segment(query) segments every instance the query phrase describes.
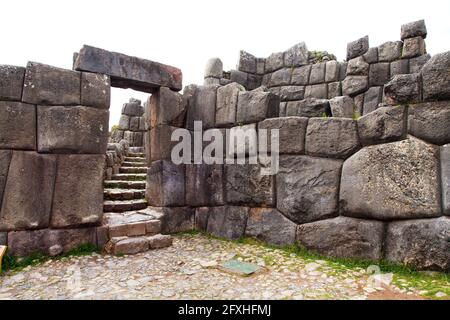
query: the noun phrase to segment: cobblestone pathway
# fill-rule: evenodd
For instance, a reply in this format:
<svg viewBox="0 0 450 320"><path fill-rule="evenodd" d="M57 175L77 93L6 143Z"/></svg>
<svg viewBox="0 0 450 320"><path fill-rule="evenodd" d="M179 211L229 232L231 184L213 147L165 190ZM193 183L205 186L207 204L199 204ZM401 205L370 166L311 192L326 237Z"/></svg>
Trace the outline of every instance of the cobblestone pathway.
<svg viewBox="0 0 450 320"><path fill-rule="evenodd" d="M391 285L386 285L392 277L392 273L377 277L377 282L362 269L352 269L338 268L325 261L304 259L284 251L251 244L240 244L217 240L200 235L175 236L173 247L151 251L131 256L104 256L96 254L89 256L65 258L61 260L54 260L16 272L9 272L0 278L0 299L378 299L382 298L395 299L421 299L419 292L412 290L399 289ZM264 271L249 277L243 277L221 271L217 267L217 263L233 258L253 262L264 267Z"/></svg>

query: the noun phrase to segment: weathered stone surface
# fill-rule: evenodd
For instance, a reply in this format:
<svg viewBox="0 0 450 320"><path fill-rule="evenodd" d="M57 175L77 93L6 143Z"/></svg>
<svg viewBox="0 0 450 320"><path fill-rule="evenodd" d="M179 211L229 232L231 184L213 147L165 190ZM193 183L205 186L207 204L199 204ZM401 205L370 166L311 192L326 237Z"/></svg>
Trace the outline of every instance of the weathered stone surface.
<svg viewBox="0 0 450 320"><path fill-rule="evenodd" d="M432 102L428 103L422 103L410 106L408 119L409 133L418 138L437 145L443 145L450 142L450 102Z"/></svg>
<svg viewBox="0 0 450 320"><path fill-rule="evenodd" d="M409 139L398 142L367 147L363 149L345 162L343 168L340 195L341 213L349 216L381 220L425 218L435 217L441 215L440 203L438 167L438 149L410 136Z"/></svg>
<svg viewBox="0 0 450 320"><path fill-rule="evenodd" d="M51 227L60 228L88 224L93 224L100 221L103 214L103 173L105 162L105 155L58 155L58 160L54 195L52 208Z"/></svg>
<svg viewBox="0 0 450 320"><path fill-rule="evenodd" d="M311 65L307 65L298 68L294 68L292 72L291 81L292 84L297 85L308 85L309 83L309 79L311 71Z"/></svg>
<svg viewBox="0 0 450 320"><path fill-rule="evenodd" d="M158 234L153 236L147 237L148 245L149 245L149 249L158 249L165 248L171 246L173 242L173 238L169 235L164 235Z"/></svg>
<svg viewBox="0 0 450 320"><path fill-rule="evenodd" d="M248 74L244 72L236 70L231 70L230 73L230 80L233 82L235 82L245 87L247 87L248 79Z"/></svg>
<svg viewBox="0 0 450 320"><path fill-rule="evenodd" d="M359 57L349 60L347 66L347 75L368 75L369 71L369 65L364 59L361 55Z"/></svg>
<svg viewBox="0 0 450 320"><path fill-rule="evenodd" d="M391 63L390 66L390 77L401 74L408 74L409 72L409 60L407 59L401 59L403 60L398 60Z"/></svg>
<svg viewBox="0 0 450 320"><path fill-rule="evenodd" d="M141 101L133 98L130 98L129 102L123 105L121 114L123 115L132 116L137 116L139 117L143 115L144 113L144 109L141 105Z"/></svg>
<svg viewBox="0 0 450 320"><path fill-rule="evenodd" d="M305 87L303 86L282 86L284 87L280 87L280 91L279 96L282 102L283 101L303 100L305 93Z"/></svg>
<svg viewBox="0 0 450 320"><path fill-rule="evenodd" d="M362 55L366 53L368 51L369 47L369 38L370 37L366 36L364 37L359 39L355 41L348 43L347 48L347 60L349 60Z"/></svg>
<svg viewBox="0 0 450 320"><path fill-rule="evenodd" d="M175 233L186 232L194 230L195 209L188 207L178 207L176 208L162 208L163 214L160 219L161 223L161 232L165 234L171 234Z"/></svg>
<svg viewBox="0 0 450 320"><path fill-rule="evenodd" d="M234 125L236 122L236 113L238 100L238 96L240 91L245 91L244 87L237 83L232 83L225 86L219 87L217 91L217 100L215 118L215 125L218 127L225 127Z"/></svg>
<svg viewBox="0 0 450 320"><path fill-rule="evenodd" d="M144 237L114 237L108 244L106 251L109 253L117 255L134 254L147 251L149 249L149 245L148 240ZM111 249L109 249L109 245L111 245Z"/></svg>
<svg viewBox="0 0 450 320"><path fill-rule="evenodd" d="M227 203L235 205L239 205L244 204L250 206L273 206L275 203L273 176L263 174L261 165L253 164L247 164L243 165L239 164L225 165L225 190Z"/></svg>
<svg viewBox="0 0 450 320"><path fill-rule="evenodd" d="M289 245L294 244L295 240L296 230L297 225L282 215L278 210L269 208L252 208L250 210L245 231L245 235L248 237L253 237L273 245Z"/></svg>
<svg viewBox="0 0 450 320"><path fill-rule="evenodd" d="M274 71L280 69L284 66L284 53L282 52L278 52L280 53L274 53L269 56L266 60L265 67L265 71L266 73Z"/></svg>
<svg viewBox="0 0 450 320"><path fill-rule="evenodd" d="M363 114L364 100L365 93L362 93L354 97L353 98L355 105L355 111L354 118L358 118L359 117Z"/></svg>
<svg viewBox="0 0 450 320"><path fill-rule="evenodd" d="M308 122L308 118L298 117L284 117L280 118L266 119L258 124L258 130L266 129L268 140L267 146L259 146L259 152L271 152L271 147L270 138L272 129L279 129L279 154L304 154L305 148L305 135Z"/></svg>
<svg viewBox="0 0 450 320"><path fill-rule="evenodd" d="M404 75L397 75L393 77L391 81L384 86L384 98L385 102L392 105L396 104L407 103L413 103L421 101L421 80L419 74L406 74Z"/></svg>
<svg viewBox="0 0 450 320"><path fill-rule="evenodd" d="M342 81L344 80L346 76L346 72L348 64L347 62L339 62L340 68L339 76L339 80Z"/></svg>
<svg viewBox="0 0 450 320"><path fill-rule="evenodd" d="M284 66L289 66L287 67L296 66L300 66L308 64L308 58L309 56L307 47L305 43L301 41L301 43L295 45L286 51L285 50L284 57Z"/></svg>
<svg viewBox="0 0 450 320"><path fill-rule="evenodd" d="M401 40L402 40L419 36L426 38L427 34L427 30L426 28L425 21L424 20L421 20L409 23L408 23L401 26Z"/></svg>
<svg viewBox="0 0 450 320"><path fill-rule="evenodd" d="M0 101L0 148L10 149L35 150L36 148L36 106L18 102Z"/></svg>
<svg viewBox="0 0 450 320"><path fill-rule="evenodd" d="M179 128L175 127L164 125L158 125L150 130L150 141L151 145L150 150L151 161L163 160L167 160L171 159L171 154L173 147L179 143L179 141L171 141L171 137L174 131Z"/></svg>
<svg viewBox="0 0 450 320"><path fill-rule="evenodd" d="M305 156L281 156L279 172L276 177L277 193L277 209L281 212L288 218L297 223L305 223L331 217L337 215L338 201L338 194L340 174L342 164L341 160L324 159Z"/></svg>
<svg viewBox="0 0 450 320"><path fill-rule="evenodd" d="M142 91L152 93L160 87L164 86L179 92L182 88L182 72L177 68L148 60L108 51L102 49L84 45L80 51L75 61L74 66L75 70L91 72L109 75L111 78L111 86L125 89L130 88L138 91Z"/></svg>
<svg viewBox="0 0 450 320"><path fill-rule="evenodd" d="M253 55L241 49L240 53L238 66L238 70L241 71L254 74L256 73L256 57Z"/></svg>
<svg viewBox="0 0 450 320"><path fill-rule="evenodd" d="M421 72L422 67L431 59L431 55L427 54L420 56L415 58L409 59L409 72L412 73L417 73Z"/></svg>
<svg viewBox="0 0 450 320"><path fill-rule="evenodd" d="M357 150L359 149L359 142L356 121L350 119L336 118L311 118L309 121L306 136L306 153L313 156L339 158L347 158Z"/></svg>
<svg viewBox="0 0 450 320"><path fill-rule="evenodd" d="M204 78L210 78L208 77L217 78L222 78L223 74L223 65L222 61L218 58L212 58L207 61L207 63L205 69ZM242 51L241 53L241 60L242 58ZM241 70L244 71L246 70Z"/></svg>
<svg viewBox="0 0 450 320"><path fill-rule="evenodd" d="M317 84L325 82L325 77L326 63L317 63L313 65L312 64L309 80L309 84Z"/></svg>
<svg viewBox="0 0 450 320"><path fill-rule="evenodd" d="M139 129L139 117L130 117L130 128L128 128L132 131L138 131Z"/></svg>
<svg viewBox="0 0 450 320"><path fill-rule="evenodd" d="M218 164L214 165L199 164L201 165L186 165L186 204L197 207L202 206L217 206L224 205L223 171L223 166Z"/></svg>
<svg viewBox="0 0 450 320"><path fill-rule="evenodd" d="M347 76L343 82L342 80L342 91L343 95L354 96L367 90L368 86L368 77L366 76Z"/></svg>
<svg viewBox="0 0 450 320"><path fill-rule="evenodd" d="M130 116L124 115L122 114L119 120L119 129L124 130L129 130L130 128Z"/></svg>
<svg viewBox="0 0 450 320"><path fill-rule="evenodd" d="M0 230L15 230L45 228L49 224L56 168L56 158L52 155L41 155L34 152L29 152L13 151L5 187L0 215Z"/></svg>
<svg viewBox="0 0 450 320"><path fill-rule="evenodd" d="M314 85L306 86L305 91L305 98L325 99L329 98L328 97L328 93L327 91L328 87L326 83L322 83L324 84L318 84Z"/></svg>
<svg viewBox="0 0 450 320"><path fill-rule="evenodd" d="M0 150L0 208L1 208L4 190L8 174L8 172L12 155L12 151L10 150Z"/></svg>
<svg viewBox="0 0 450 320"><path fill-rule="evenodd" d="M33 62L29 62L26 69L22 101L32 104L53 105L76 105L80 104L80 89L81 77L80 73L75 71L62 69L43 64Z"/></svg>
<svg viewBox="0 0 450 320"><path fill-rule="evenodd" d="M198 207L200 208L196 208L195 215L195 230L200 231L205 231L206 233L208 221L210 211L210 207Z"/></svg>
<svg viewBox="0 0 450 320"><path fill-rule="evenodd" d="M423 67L421 71L423 82L423 100L450 100L450 51L444 53L438 54L432 57Z"/></svg>
<svg viewBox="0 0 450 320"><path fill-rule="evenodd" d="M406 264L421 269L427 269L445 271L450 271L450 218L446 217L442 217L437 219L416 220L406 221L396 221L389 224L387 229L386 242L386 260L393 262Z"/></svg>
<svg viewBox="0 0 450 320"><path fill-rule="evenodd" d="M331 99L330 102L329 100L331 112L333 117L342 118L353 118L355 111L356 107L354 102L353 99L347 96L342 96Z"/></svg>
<svg viewBox="0 0 450 320"><path fill-rule="evenodd" d="M194 126L194 121L202 121L203 128L205 129L214 127L215 123L215 114L216 104L217 90L218 86L198 86L195 91L192 102L189 106L187 110L187 114L186 125L188 129L193 130Z"/></svg>
<svg viewBox="0 0 450 320"><path fill-rule="evenodd" d="M277 117L279 113L279 107L280 101L279 97L271 93L258 91L252 91L248 92L239 92L236 120L239 123L252 123L261 121L267 118Z"/></svg>
<svg viewBox="0 0 450 320"><path fill-rule="evenodd" d="M390 64L388 63L377 63L375 64L371 64L369 70L369 84L371 87L374 86L382 86L388 82L390 77Z"/></svg>
<svg viewBox="0 0 450 320"><path fill-rule="evenodd" d="M287 102L280 102L280 106L279 117L285 117L286 115Z"/></svg>
<svg viewBox="0 0 450 320"><path fill-rule="evenodd" d="M406 110L405 106L397 106L395 107L381 107L374 111L358 119L357 123L360 142L364 146L375 144L391 142L402 139L406 136Z"/></svg>
<svg viewBox="0 0 450 320"><path fill-rule="evenodd" d="M449 215L450 217L450 143L441 147L440 150L441 179L442 181L442 199L444 214Z"/></svg>
<svg viewBox="0 0 450 320"><path fill-rule="evenodd" d="M247 87L248 90L252 90L256 89L261 86L262 82L262 76L253 74L248 74Z"/></svg>
<svg viewBox="0 0 450 320"><path fill-rule="evenodd" d="M396 41L394 42L387 42L383 44L378 47L379 59L380 62L391 62L400 59L402 54L403 43L400 41Z"/></svg>
<svg viewBox="0 0 450 320"><path fill-rule="evenodd" d="M328 61L326 64L325 82L334 82L339 80L340 66L340 65L337 61L333 60L334 61Z"/></svg>
<svg viewBox="0 0 450 320"><path fill-rule="evenodd" d="M176 165L169 161L163 161L152 162L147 172L147 178L146 197L150 206L162 207L166 206L170 207L177 206L184 206L185 202L185 169L184 165Z"/></svg>
<svg viewBox="0 0 450 320"><path fill-rule="evenodd" d="M209 213L207 227L207 232L215 236L235 240L241 238L244 234L249 212L249 208L244 207L228 206L221 207L210 208Z"/></svg>
<svg viewBox="0 0 450 320"><path fill-rule="evenodd" d="M204 79L203 85L207 86L216 85L220 85L221 81L220 82L220 78L217 78L209 77Z"/></svg>
<svg viewBox="0 0 450 320"><path fill-rule="evenodd" d="M173 91L166 87L161 87L156 93L152 94L147 105L149 107L150 121L150 128L153 128L158 125L168 125L176 127L183 127L185 118L186 110L186 106L182 102L182 95L178 93Z"/></svg>
<svg viewBox="0 0 450 320"><path fill-rule="evenodd" d="M6 246L7 244L7 232L0 232L0 246Z"/></svg>
<svg viewBox="0 0 450 320"><path fill-rule="evenodd" d="M331 98L337 97L342 95L341 84L341 82L334 82L328 84L328 99L333 99Z"/></svg>
<svg viewBox="0 0 450 320"><path fill-rule="evenodd" d="M46 255L66 253L84 244L91 244L96 246L96 228L82 228L80 229L61 229L55 230L47 229L31 231L14 231L8 233L8 247L9 253L13 256L25 257L33 253L39 252ZM55 253L55 247L59 247L57 251Z"/></svg>
<svg viewBox="0 0 450 320"><path fill-rule="evenodd" d="M367 52L363 55L363 57L366 62L370 64L377 63L378 61L378 48L376 47L371 47L373 48L369 48Z"/></svg>
<svg viewBox="0 0 450 320"><path fill-rule="evenodd" d="M325 114L330 116L331 114L330 108L328 100L320 99L304 99L304 100L292 102L288 102L286 110L286 116L290 116L309 117L307 118L315 117L319 117Z"/></svg>
<svg viewBox="0 0 450 320"><path fill-rule="evenodd" d="M102 109L109 109L110 105L110 80L109 76L101 74L83 72L81 75L81 105L95 107Z"/></svg>
<svg viewBox="0 0 450 320"><path fill-rule="evenodd" d="M380 260L382 256L383 231L384 227L382 222L355 219L344 217L337 217L337 218L305 224L298 226L297 239L299 245L316 252L330 257L349 258L355 258L367 260Z"/></svg>
<svg viewBox="0 0 450 320"><path fill-rule="evenodd" d="M274 86L289 85L289 84L291 80L291 73L292 69L288 68L283 68L272 73L272 75L269 82L269 86L273 87Z"/></svg>
<svg viewBox="0 0 450 320"><path fill-rule="evenodd" d="M412 58L426 54L426 48L424 39L421 37L413 37L415 38L411 38L405 39L403 46L402 57L403 58Z"/></svg>
<svg viewBox="0 0 450 320"><path fill-rule="evenodd" d="M72 106L68 107L62 106L37 106L37 119L38 151L45 153L70 153L93 154L102 154L106 153L108 137L108 133L109 111L93 108L81 106Z"/></svg>
<svg viewBox="0 0 450 320"><path fill-rule="evenodd" d="M265 73L265 67L266 59L264 58L257 58L256 61L256 73L259 75L264 75Z"/></svg>
<svg viewBox="0 0 450 320"><path fill-rule="evenodd" d="M364 100L363 111L360 115L366 115L374 111L378 108L378 105L382 102L383 92L383 87L370 87L364 94Z"/></svg>
<svg viewBox="0 0 450 320"><path fill-rule="evenodd" d="M257 156L258 147L257 128L256 123L251 124L233 127L230 129L229 134L225 136L225 140L226 154L229 159L234 159L235 155L242 159L246 157L246 156L253 157Z"/></svg>
<svg viewBox="0 0 450 320"><path fill-rule="evenodd" d="M22 92L24 80L25 72L25 68L21 67L6 65L0 65L0 100L10 100L21 101L22 97Z"/></svg>

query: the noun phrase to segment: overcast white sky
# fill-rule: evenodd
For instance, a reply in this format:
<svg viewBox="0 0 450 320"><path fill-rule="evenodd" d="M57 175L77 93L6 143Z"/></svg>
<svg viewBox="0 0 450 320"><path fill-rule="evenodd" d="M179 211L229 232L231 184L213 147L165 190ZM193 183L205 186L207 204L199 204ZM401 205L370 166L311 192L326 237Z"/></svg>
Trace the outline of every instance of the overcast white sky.
<svg viewBox="0 0 450 320"><path fill-rule="evenodd" d="M450 0L410 0L406 1L388 0L355 0L343 1L331 0L305 1L271 0L221 0L189 0L148 1L138 0L88 0L66 1L44 0L35 1L12 0L1 1L0 8L1 15L0 22L1 38L0 63L25 66L28 61L35 61L65 68L72 68L72 54L87 44L176 66L183 71L183 86L192 83L202 84L205 61L212 57L221 57L226 70L235 68L238 59L239 49L243 49L263 58L274 52L282 51L303 40L310 50L326 50L337 55L338 60L344 60L346 53L346 43L369 34L371 47L387 41L399 40L401 24L425 18L428 30L427 45L428 52L432 54L450 50ZM110 125L118 123L122 103L132 96L145 100L147 95L129 90L113 89L112 98Z"/></svg>

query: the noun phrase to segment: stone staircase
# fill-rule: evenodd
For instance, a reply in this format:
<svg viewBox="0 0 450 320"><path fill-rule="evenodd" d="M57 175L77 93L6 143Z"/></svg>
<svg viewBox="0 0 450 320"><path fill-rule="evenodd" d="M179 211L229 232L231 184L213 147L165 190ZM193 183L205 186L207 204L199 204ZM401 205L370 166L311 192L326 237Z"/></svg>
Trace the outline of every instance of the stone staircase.
<svg viewBox="0 0 450 320"><path fill-rule="evenodd" d="M147 208L147 202L145 198L146 180L147 169L146 162L142 147L131 147L120 168L118 173L113 175L111 180L104 180L104 215L102 223L107 230L108 236L108 240L104 248L107 253L116 254L134 254L152 249L156 249L166 247L172 245L172 238L167 235L161 235L161 222L151 209Z"/></svg>

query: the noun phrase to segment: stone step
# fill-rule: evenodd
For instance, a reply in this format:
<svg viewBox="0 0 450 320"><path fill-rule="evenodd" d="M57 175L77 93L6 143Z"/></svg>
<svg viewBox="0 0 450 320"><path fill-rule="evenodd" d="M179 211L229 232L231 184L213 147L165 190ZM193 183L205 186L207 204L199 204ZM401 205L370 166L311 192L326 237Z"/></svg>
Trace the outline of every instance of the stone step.
<svg viewBox="0 0 450 320"><path fill-rule="evenodd" d="M124 161L123 163L122 161L122 166L127 167L147 167L147 164L144 162L132 162Z"/></svg>
<svg viewBox="0 0 450 320"><path fill-rule="evenodd" d="M147 167L131 167L123 166L119 168L119 172L122 173L147 173Z"/></svg>
<svg viewBox="0 0 450 320"><path fill-rule="evenodd" d="M118 174L114 174L111 179L113 180L132 181L141 181L141 180L145 181L147 176L147 174L146 173L140 174L142 173L120 173Z"/></svg>
<svg viewBox="0 0 450 320"><path fill-rule="evenodd" d="M127 157L132 157L141 158L145 159L145 154L142 152L128 152L127 155Z"/></svg>
<svg viewBox="0 0 450 320"><path fill-rule="evenodd" d="M144 189L145 191L146 185L146 181L135 181L115 180L105 180L104 183L104 187L107 188L131 189Z"/></svg>
<svg viewBox="0 0 450 320"><path fill-rule="evenodd" d="M122 237L114 237L106 244L105 249L106 252L112 254L129 254L129 255L143 252L154 249L158 249L168 247L172 245L173 240L171 236L158 234L151 236Z"/></svg>
<svg viewBox="0 0 450 320"><path fill-rule="evenodd" d="M139 153L143 154L144 152L144 147L129 147L129 153Z"/></svg>
<svg viewBox="0 0 450 320"><path fill-rule="evenodd" d="M147 206L147 201L144 199L139 199L135 200L114 200L116 201L108 200L104 201L104 212L121 212L128 211L145 209Z"/></svg>
<svg viewBox="0 0 450 320"><path fill-rule="evenodd" d="M126 156L124 159L125 162L131 162L146 163L146 159L143 157L132 157Z"/></svg>
<svg viewBox="0 0 450 320"><path fill-rule="evenodd" d="M137 236L146 235L148 236L157 234L161 232L161 221L156 219L152 216L137 212L133 212L117 213L111 212L109 213L105 213L103 217L103 226L107 227L108 229L109 238L127 236Z"/></svg>
<svg viewBox="0 0 450 320"><path fill-rule="evenodd" d="M140 199L144 199L145 197L145 189L104 189L104 199L107 200L127 200Z"/></svg>

